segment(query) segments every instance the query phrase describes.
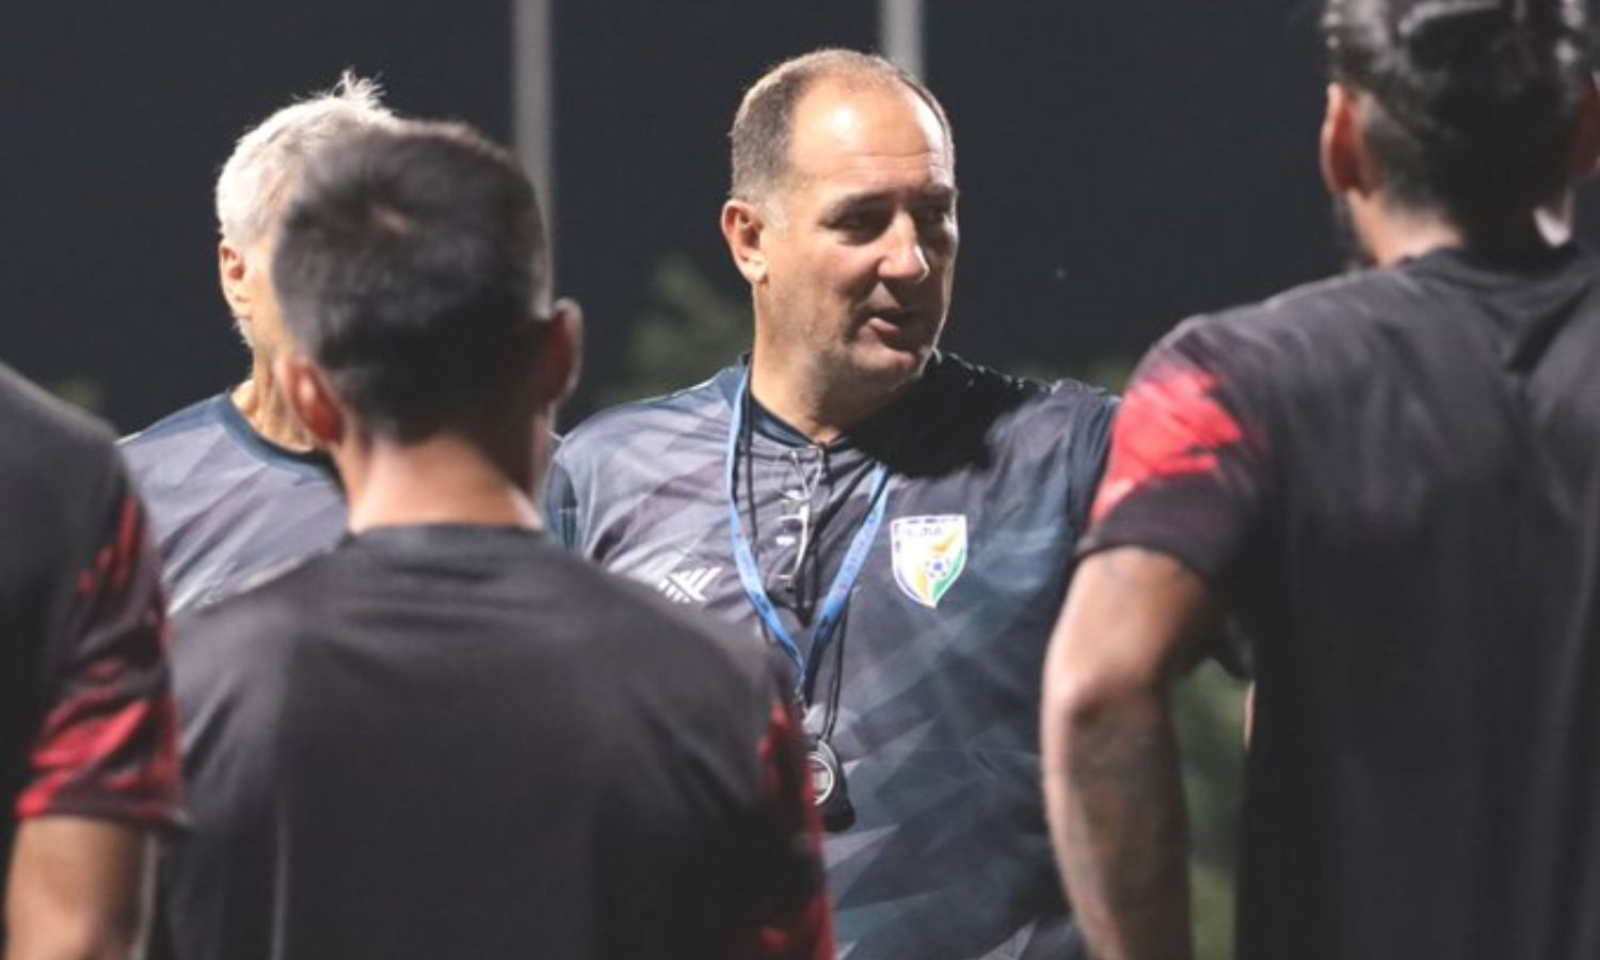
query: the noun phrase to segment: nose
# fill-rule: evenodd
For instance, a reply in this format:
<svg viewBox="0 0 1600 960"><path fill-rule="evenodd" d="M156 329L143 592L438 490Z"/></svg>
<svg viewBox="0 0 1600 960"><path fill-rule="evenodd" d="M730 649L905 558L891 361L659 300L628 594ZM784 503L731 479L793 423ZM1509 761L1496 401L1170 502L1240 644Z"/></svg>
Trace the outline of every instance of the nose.
<svg viewBox="0 0 1600 960"><path fill-rule="evenodd" d="M917 283L927 278L931 272L926 246L918 231L914 218L905 212L895 216L895 221L885 235L886 248L880 264L879 274L883 279L902 282Z"/></svg>

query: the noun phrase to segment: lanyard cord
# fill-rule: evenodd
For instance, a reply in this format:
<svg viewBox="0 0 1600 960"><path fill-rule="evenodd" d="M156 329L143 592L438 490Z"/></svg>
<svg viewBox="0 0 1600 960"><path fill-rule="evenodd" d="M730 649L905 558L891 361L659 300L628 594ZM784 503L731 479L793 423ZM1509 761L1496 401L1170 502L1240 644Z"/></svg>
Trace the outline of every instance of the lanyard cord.
<svg viewBox="0 0 1600 960"><path fill-rule="evenodd" d="M797 695L805 702L823 655L839 630L852 592L886 512L889 473L882 461L873 470L868 512L851 543L840 568L828 590L813 629L810 656L806 658L781 621L776 608L766 590L753 554L752 540L745 536L738 495L739 447L745 438L746 414L750 399L748 367L742 376L730 416L725 466L731 540L735 563L743 589L771 638L789 656L797 670ZM747 471L753 529L755 508L753 469ZM747 445L753 457L753 441Z"/></svg>

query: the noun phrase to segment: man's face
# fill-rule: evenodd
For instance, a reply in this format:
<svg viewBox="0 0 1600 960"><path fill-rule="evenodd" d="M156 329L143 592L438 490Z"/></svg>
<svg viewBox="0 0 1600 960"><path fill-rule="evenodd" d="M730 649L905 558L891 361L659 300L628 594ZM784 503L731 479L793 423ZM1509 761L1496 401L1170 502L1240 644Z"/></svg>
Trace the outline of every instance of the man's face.
<svg viewBox="0 0 1600 960"><path fill-rule="evenodd" d="M823 79L803 96L795 112L788 177L773 193L761 242L769 270L756 289L758 337L833 381L841 377L891 390L920 375L946 319L958 243L953 158L935 113L911 91L897 85L844 83Z"/></svg>
<svg viewBox="0 0 1600 960"><path fill-rule="evenodd" d="M271 280L271 264L276 245L276 232L269 233L244 247L232 247L225 243L222 266L224 292L237 319L240 331L253 353L269 360L282 355L286 346L287 333L277 298Z"/></svg>

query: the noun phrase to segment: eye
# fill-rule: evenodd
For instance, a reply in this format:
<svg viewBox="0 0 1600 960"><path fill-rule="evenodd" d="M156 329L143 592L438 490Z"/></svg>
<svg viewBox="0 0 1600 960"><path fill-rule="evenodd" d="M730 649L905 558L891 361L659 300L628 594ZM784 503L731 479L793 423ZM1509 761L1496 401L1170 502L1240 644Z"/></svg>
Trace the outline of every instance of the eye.
<svg viewBox="0 0 1600 960"><path fill-rule="evenodd" d="M941 228L949 223L953 215L953 211L951 207L942 204L937 206L920 208L913 214L919 229L934 229Z"/></svg>
<svg viewBox="0 0 1600 960"><path fill-rule="evenodd" d="M889 216L885 211L874 209L853 209L844 212L830 222L828 226L853 240L869 240L878 236L888 227Z"/></svg>

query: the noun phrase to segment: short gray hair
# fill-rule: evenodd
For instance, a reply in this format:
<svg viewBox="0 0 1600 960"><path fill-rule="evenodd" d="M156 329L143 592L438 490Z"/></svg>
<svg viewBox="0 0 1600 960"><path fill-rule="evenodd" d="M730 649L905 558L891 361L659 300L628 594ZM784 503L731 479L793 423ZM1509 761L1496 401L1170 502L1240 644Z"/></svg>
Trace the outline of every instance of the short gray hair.
<svg viewBox="0 0 1600 960"><path fill-rule="evenodd" d="M842 48L826 48L789 59L771 68L748 89L737 112L730 134L731 148L731 198L760 204L788 177L795 111L805 94L818 82L827 80L899 86L915 95L931 109L941 126L950 159L954 162L954 142L950 123L942 105L925 84L899 66L882 57Z"/></svg>
<svg viewBox="0 0 1600 960"><path fill-rule="evenodd" d="M377 81L359 77L348 68L331 90L319 92L277 111L242 136L220 172L215 189L216 212L222 239L239 246L248 246L263 237L312 156L330 142L360 131L389 127L398 120L381 102L382 90Z"/></svg>

